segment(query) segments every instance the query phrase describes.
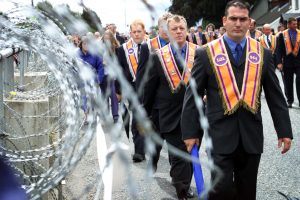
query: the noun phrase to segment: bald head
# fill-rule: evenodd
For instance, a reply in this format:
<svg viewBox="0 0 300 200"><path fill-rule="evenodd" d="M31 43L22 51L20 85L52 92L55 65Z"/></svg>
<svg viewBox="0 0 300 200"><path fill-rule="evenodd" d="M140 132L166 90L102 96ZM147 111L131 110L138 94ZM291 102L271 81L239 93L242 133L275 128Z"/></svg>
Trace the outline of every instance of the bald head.
<svg viewBox="0 0 300 200"><path fill-rule="evenodd" d="M250 32L253 32L255 30L256 26L256 21L253 19L251 19L251 22L249 28Z"/></svg>
<svg viewBox="0 0 300 200"><path fill-rule="evenodd" d="M264 24L263 27L262 32L266 35L270 35L271 33L271 28L270 24Z"/></svg>

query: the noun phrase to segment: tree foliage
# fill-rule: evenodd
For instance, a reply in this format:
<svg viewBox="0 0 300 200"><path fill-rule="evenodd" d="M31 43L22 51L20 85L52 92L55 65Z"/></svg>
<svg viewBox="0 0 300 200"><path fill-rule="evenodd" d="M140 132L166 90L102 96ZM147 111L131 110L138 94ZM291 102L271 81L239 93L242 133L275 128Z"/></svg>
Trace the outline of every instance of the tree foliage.
<svg viewBox="0 0 300 200"><path fill-rule="evenodd" d="M58 9L53 8L52 4L51 3L47 1L42 1L44 2L39 2L36 7L36 8L40 10L58 26L64 33L65 34L74 34L74 33L78 34L72 25L72 21L73 23L75 18L75 20L80 20L84 22L89 26L91 32L99 29L97 27L101 26L101 21L97 14L93 11L88 9L84 9L82 13L75 12L71 11L71 10L69 6L65 4L59 5L60 10L64 8L64 14L59 13Z"/></svg>
<svg viewBox="0 0 300 200"><path fill-rule="evenodd" d="M204 24L209 23L214 23L217 27L222 25L221 24L221 20L224 14L225 7L226 5L230 0L171 0L172 2L171 7L170 5L169 10L171 13L175 13L183 16L187 19L188 25L189 26L193 26L202 18L203 18ZM245 0L251 5L255 4L255 0Z"/></svg>

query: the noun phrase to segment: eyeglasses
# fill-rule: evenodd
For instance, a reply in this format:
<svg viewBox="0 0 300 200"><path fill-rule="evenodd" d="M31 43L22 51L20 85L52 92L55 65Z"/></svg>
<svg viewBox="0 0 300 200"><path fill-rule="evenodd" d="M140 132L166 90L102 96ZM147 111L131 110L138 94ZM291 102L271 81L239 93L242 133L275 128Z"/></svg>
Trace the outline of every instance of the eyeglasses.
<svg viewBox="0 0 300 200"><path fill-rule="evenodd" d="M249 17L237 17L231 16L227 18L229 19L229 20L233 22L237 22L239 20L241 22L245 22L249 20Z"/></svg>

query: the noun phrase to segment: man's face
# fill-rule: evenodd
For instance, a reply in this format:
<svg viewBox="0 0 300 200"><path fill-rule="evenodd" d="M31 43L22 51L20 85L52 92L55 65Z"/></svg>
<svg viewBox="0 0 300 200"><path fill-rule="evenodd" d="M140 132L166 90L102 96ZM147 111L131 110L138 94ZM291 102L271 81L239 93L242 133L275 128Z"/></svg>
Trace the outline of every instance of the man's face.
<svg viewBox="0 0 300 200"><path fill-rule="evenodd" d="M252 20L251 19L249 29L250 31L254 31L255 27L255 22L256 21Z"/></svg>
<svg viewBox="0 0 300 200"><path fill-rule="evenodd" d="M171 20L169 23L168 29L171 37L179 46L183 46L184 45L186 41L186 37L187 29L185 22L182 20L181 20L178 22Z"/></svg>
<svg viewBox="0 0 300 200"><path fill-rule="evenodd" d="M291 21L288 25L290 29L295 30L297 29L297 21Z"/></svg>
<svg viewBox="0 0 300 200"><path fill-rule="evenodd" d="M141 25L135 25L131 26L131 28L130 35L134 42L138 44L141 44L144 39L145 34L145 30L143 29Z"/></svg>
<svg viewBox="0 0 300 200"><path fill-rule="evenodd" d="M229 7L228 12L228 16L224 16L223 19L223 26L225 27L228 37L235 41L239 42L240 41L244 38L247 31L249 27L250 23L249 13L247 9L242 9L238 7Z"/></svg>
<svg viewBox="0 0 300 200"><path fill-rule="evenodd" d="M159 26L158 29L158 33L161 38L167 41L168 41L168 35L166 31L167 31L167 26L166 21L162 21Z"/></svg>
<svg viewBox="0 0 300 200"><path fill-rule="evenodd" d="M195 33L195 29L193 28L191 28L190 31L190 33L194 34Z"/></svg>
<svg viewBox="0 0 300 200"><path fill-rule="evenodd" d="M213 27L212 26L208 26L207 31L209 32L213 32Z"/></svg>
<svg viewBox="0 0 300 200"><path fill-rule="evenodd" d="M202 32L202 28L198 28L198 32L201 33Z"/></svg>
<svg viewBox="0 0 300 200"><path fill-rule="evenodd" d="M263 30L262 30L265 35L270 35L271 33L271 28L269 27L263 27Z"/></svg>

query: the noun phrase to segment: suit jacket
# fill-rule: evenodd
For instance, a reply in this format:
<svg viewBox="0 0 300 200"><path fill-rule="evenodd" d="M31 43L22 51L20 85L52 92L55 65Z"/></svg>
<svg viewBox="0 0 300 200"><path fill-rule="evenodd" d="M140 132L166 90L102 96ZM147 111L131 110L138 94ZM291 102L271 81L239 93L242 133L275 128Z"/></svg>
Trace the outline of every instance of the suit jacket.
<svg viewBox="0 0 300 200"><path fill-rule="evenodd" d="M129 83L131 83L132 87L134 87L134 89L137 89L135 84L136 82L131 74L127 60L123 46L121 46L117 48L116 53L119 63L122 69L124 75ZM138 61L139 66L140 64L142 65L146 62L147 62L149 55L150 54L144 51L147 51L144 46L144 44L142 44L141 48L140 57ZM116 88L118 94L120 94L120 86L118 82ZM138 73L137 71L136 77L136 81L137 79ZM145 45L147 46L146 42ZM138 72L138 68L137 70ZM147 48L148 50L148 47ZM139 80L140 82L140 79Z"/></svg>
<svg viewBox="0 0 300 200"><path fill-rule="evenodd" d="M141 49L140 60L138 64L138 67L136 77L136 87L137 91L142 90L141 87L143 87L143 84L145 84L144 80L147 79L149 71L147 67L150 63L148 63L149 58L150 54L150 51L148 46L147 43L143 43L145 44L142 44Z"/></svg>
<svg viewBox="0 0 300 200"><path fill-rule="evenodd" d="M216 78L209 60L206 49L202 48L197 50L195 57L195 63L192 71L192 75L195 79L197 84L197 90L200 95L203 95L205 89L207 93L207 100L206 115L210 126L208 133L212 139L213 147L213 153L224 154L228 154L233 152L241 141L246 152L253 154L259 154L263 152L263 129L261 111L260 105L256 114L254 114L242 107L238 108L232 115L224 115L224 110ZM279 138L287 137L292 138L291 124L287 106L275 72L272 55L270 50L264 49L264 53L261 80L261 84L264 89L265 95L272 117L277 134ZM203 134L199 124L198 118L199 114L196 108L191 88L188 86L185 96L182 115L181 124L183 139L196 138L201 138ZM247 44L244 48L243 55L238 65L232 62L232 66L239 90L241 91L243 80ZM230 60L235 61L228 46L225 41Z"/></svg>
<svg viewBox="0 0 300 200"><path fill-rule="evenodd" d="M125 39L117 33L116 36L116 38L120 44L121 46L124 42L125 44Z"/></svg>
<svg viewBox="0 0 300 200"><path fill-rule="evenodd" d="M159 127L160 133L166 133L171 131L175 129L180 123L180 119L185 90L186 90L185 86L181 85L180 89L176 92L172 93L168 82L163 71L160 61L157 54L151 54L149 61L154 62L150 66L149 73L149 77L146 82L144 89L144 93L142 102L147 112L148 116L151 116L152 108L158 110ZM180 69L181 65L180 62L175 58L176 62Z"/></svg>
<svg viewBox="0 0 300 200"><path fill-rule="evenodd" d="M296 57L292 54L286 55L286 51L284 42L284 38L282 33L280 33L277 39L276 56L277 63L275 64L279 64L282 63L285 68L287 68L300 67L300 51L299 51L297 56Z"/></svg>
<svg viewBox="0 0 300 200"><path fill-rule="evenodd" d="M186 41L196 44L197 44L196 36L193 34L192 39L194 41L189 41L189 37L190 33L186 36Z"/></svg>

